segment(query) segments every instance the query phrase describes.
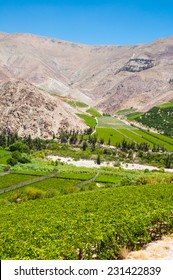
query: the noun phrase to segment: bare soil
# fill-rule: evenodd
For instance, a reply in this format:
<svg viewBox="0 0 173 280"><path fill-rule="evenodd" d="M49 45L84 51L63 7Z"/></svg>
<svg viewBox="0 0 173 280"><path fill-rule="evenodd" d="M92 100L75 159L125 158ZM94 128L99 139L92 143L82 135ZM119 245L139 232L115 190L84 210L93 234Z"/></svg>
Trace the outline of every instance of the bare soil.
<svg viewBox="0 0 173 280"><path fill-rule="evenodd" d="M125 258L125 259L144 260L173 260L173 235L169 236L165 236L160 240L153 242L152 242L148 245L143 250L135 251L127 253L127 255Z"/></svg>

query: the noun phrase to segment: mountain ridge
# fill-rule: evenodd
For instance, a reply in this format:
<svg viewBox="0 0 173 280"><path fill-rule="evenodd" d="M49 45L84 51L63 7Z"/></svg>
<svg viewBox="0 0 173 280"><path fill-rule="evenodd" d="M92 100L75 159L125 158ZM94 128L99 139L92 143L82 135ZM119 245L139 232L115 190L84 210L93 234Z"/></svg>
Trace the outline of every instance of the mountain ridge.
<svg viewBox="0 0 173 280"><path fill-rule="evenodd" d="M173 96L173 37L162 38L147 44L130 45L126 46L106 45L100 45L96 46L81 44L30 34L14 33L16 34L0 33L0 84L10 81L16 80L25 81L28 85L30 84L37 88L50 92L58 96L69 97L76 99L97 108L102 112L106 112L113 113L118 110L132 107L139 111L144 112L157 105L169 101Z"/></svg>

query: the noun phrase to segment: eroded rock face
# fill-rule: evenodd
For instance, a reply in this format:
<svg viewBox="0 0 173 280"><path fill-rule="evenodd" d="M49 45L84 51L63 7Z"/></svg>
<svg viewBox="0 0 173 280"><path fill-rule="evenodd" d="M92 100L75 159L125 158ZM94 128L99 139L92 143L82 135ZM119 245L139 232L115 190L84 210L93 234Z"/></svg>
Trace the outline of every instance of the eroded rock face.
<svg viewBox="0 0 173 280"><path fill-rule="evenodd" d="M53 134L57 134L60 129L71 130L71 129L78 130L85 129L86 127L84 123L75 115L75 111L69 106L57 97L53 97L39 90L34 86L24 81L9 81L5 83L0 85L0 132L7 130L11 132L17 132L21 136L29 135L29 134L33 137L51 138Z"/></svg>
<svg viewBox="0 0 173 280"><path fill-rule="evenodd" d="M122 67L121 71L136 72L140 72L148 69L154 67L154 60L150 59L138 58L133 58L135 59L130 59L127 64Z"/></svg>

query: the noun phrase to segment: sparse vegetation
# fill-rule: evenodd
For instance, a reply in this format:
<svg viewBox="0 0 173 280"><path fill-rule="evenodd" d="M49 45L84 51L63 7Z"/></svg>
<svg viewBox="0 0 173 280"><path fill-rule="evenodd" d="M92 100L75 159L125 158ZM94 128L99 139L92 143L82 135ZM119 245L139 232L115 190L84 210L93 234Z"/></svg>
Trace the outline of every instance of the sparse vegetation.
<svg viewBox="0 0 173 280"><path fill-rule="evenodd" d="M82 102L77 101L75 100L71 100L65 99L65 101L69 104L74 107L79 107L84 108L88 107L88 105Z"/></svg>

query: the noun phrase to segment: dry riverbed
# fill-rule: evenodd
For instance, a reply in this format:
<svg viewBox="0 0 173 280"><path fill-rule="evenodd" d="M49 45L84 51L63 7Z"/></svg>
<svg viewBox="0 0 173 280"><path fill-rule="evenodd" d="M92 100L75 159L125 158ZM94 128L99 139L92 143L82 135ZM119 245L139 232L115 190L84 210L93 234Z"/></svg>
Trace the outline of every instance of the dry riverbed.
<svg viewBox="0 0 173 280"><path fill-rule="evenodd" d="M46 157L48 160L52 160L54 161L58 160L59 161L67 164L71 164L80 167L96 168L105 167L114 167L114 162L101 162L101 164L99 165L93 160L79 159L81 160L74 160L73 158L69 157L63 157L50 155ZM159 170L159 168L147 165L138 164L134 163L120 163L120 166L125 169L130 170L143 170L147 169L151 171L154 170ZM173 173L173 169L165 169L166 172Z"/></svg>

